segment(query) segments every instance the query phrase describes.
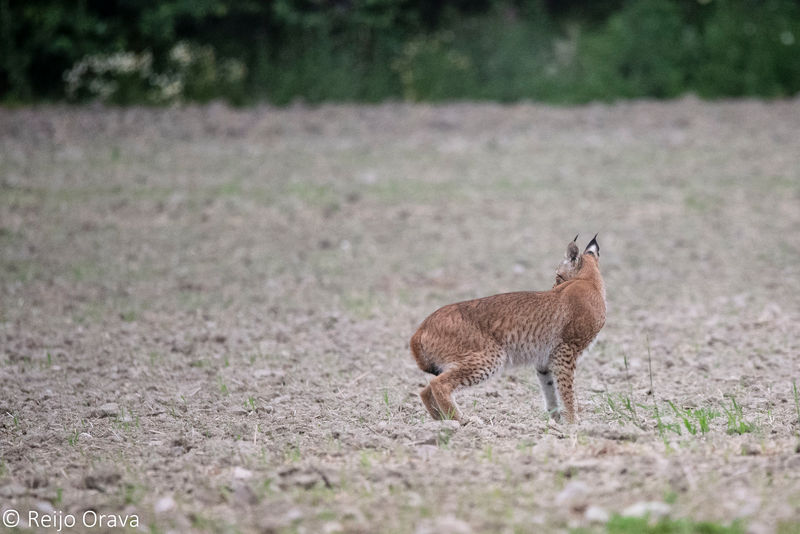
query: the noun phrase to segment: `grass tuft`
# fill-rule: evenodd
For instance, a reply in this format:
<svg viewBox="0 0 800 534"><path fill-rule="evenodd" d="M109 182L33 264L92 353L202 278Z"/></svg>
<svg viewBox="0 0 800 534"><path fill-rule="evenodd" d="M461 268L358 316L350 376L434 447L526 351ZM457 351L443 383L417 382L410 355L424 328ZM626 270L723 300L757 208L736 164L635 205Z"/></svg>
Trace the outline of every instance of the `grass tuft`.
<svg viewBox="0 0 800 534"><path fill-rule="evenodd" d="M747 421L744 417L742 409L733 396L730 396L731 404L729 408L723 405L723 409L727 419L727 434L741 434L753 432L755 429L755 425L751 422Z"/></svg>

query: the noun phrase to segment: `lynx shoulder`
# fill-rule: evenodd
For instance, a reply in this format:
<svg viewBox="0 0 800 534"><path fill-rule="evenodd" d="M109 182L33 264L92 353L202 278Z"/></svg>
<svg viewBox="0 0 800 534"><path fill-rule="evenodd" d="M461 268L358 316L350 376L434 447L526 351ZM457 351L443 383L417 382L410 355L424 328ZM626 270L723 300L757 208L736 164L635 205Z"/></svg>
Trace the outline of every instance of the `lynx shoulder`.
<svg viewBox="0 0 800 534"><path fill-rule="evenodd" d="M437 310L424 320L410 341L411 352L422 371L436 375L420 393L424 406L435 419L454 418L463 422L463 418L452 398L452 393L460 388L482 382L507 365L530 364L537 369L546 409L555 420L560 420L562 413L568 422L575 421L575 399L573 383L577 360L582 352L597 335L605 321L605 288L599 265L599 246L595 236L581 255L574 239L568 246L564 261L557 267L555 287L548 291L527 291L508 293L447 305Z"/></svg>

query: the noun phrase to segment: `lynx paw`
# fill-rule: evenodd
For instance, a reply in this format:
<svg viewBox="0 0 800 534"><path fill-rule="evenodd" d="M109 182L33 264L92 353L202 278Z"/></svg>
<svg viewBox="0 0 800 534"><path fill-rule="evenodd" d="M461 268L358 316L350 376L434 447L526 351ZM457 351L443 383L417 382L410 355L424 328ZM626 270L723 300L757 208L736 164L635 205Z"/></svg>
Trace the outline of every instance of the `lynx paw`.
<svg viewBox="0 0 800 534"><path fill-rule="evenodd" d="M463 416L458 420L461 426L473 425L477 425L482 423L481 419L473 415L468 416Z"/></svg>
<svg viewBox="0 0 800 534"><path fill-rule="evenodd" d="M549 412L551 418L553 422L558 423L573 424L576 422L576 418L574 414L570 414L561 409Z"/></svg>

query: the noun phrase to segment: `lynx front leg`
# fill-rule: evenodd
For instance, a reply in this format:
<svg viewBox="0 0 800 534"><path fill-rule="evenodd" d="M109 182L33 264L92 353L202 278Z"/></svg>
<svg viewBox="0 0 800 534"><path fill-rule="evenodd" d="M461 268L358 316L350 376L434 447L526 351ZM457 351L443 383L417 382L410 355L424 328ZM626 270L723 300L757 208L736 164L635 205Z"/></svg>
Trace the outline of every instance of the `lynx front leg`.
<svg viewBox="0 0 800 534"><path fill-rule="evenodd" d="M557 347L553 354L551 359L550 368L556 380L557 389L563 408L564 415L567 422L571 423L575 423L575 410L574 377L578 353L574 348L566 344L562 344Z"/></svg>

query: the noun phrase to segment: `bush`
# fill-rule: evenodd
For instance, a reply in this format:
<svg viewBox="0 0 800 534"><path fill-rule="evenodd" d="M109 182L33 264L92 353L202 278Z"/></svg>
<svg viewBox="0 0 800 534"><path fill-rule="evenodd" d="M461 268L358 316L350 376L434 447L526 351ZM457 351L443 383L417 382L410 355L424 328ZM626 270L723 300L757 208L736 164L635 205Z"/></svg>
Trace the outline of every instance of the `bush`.
<svg viewBox="0 0 800 534"><path fill-rule="evenodd" d="M218 64L213 48L209 46L200 46L185 42L179 42L169 52L162 72L154 72L152 55L149 51L139 54L132 52L120 52L108 55L98 54L85 57L72 66L64 75L67 97L74 100L91 98L117 104L149 103L156 104L190 100L204 102L223 95L233 99L240 89L246 73L245 67L240 61L229 59Z"/></svg>
<svg viewBox="0 0 800 534"><path fill-rule="evenodd" d="M791 95L800 90L800 11L795 1L740 2L727 0L716 0L713 12L705 24L700 47L702 54L693 73L692 88L704 97L737 96L765 96L770 97Z"/></svg>
<svg viewBox="0 0 800 534"><path fill-rule="evenodd" d="M398 57L392 62L392 67L398 74L402 87L402 95L404 99L412 101L435 100L465 98L475 90L475 69L469 57L452 45L454 34L448 30L430 36L424 35L406 43Z"/></svg>
<svg viewBox="0 0 800 534"><path fill-rule="evenodd" d="M682 21L680 12L676 5L658 0L644 0L630 3L618 13L612 16L602 29L584 36L579 45L577 61L577 74L573 91L579 101L585 100L649 96L659 98L674 97L687 89L687 82L696 46L696 31Z"/></svg>

